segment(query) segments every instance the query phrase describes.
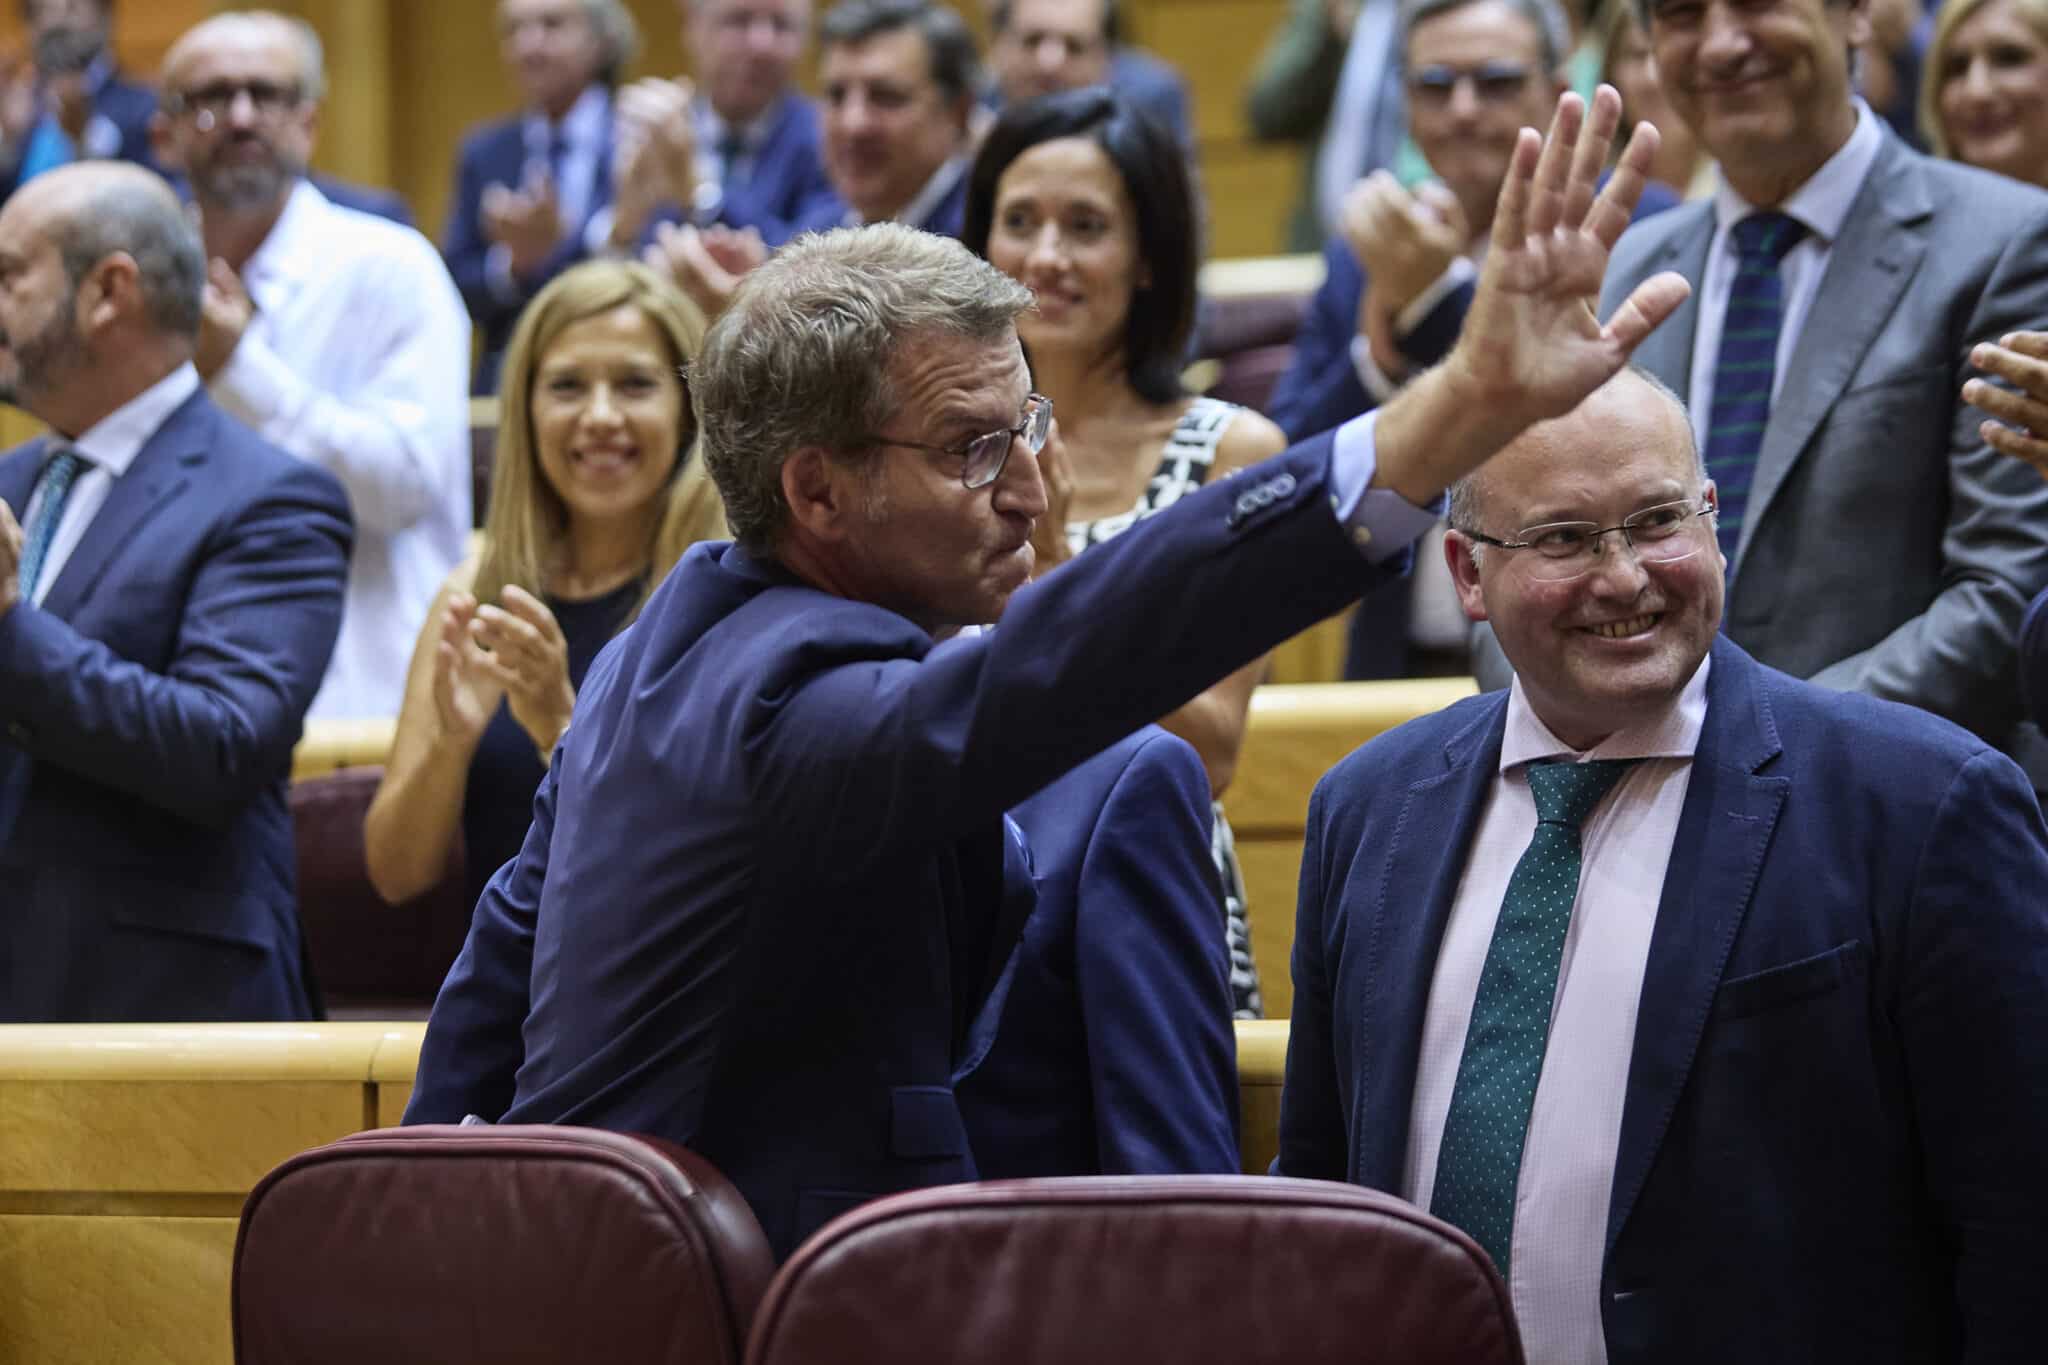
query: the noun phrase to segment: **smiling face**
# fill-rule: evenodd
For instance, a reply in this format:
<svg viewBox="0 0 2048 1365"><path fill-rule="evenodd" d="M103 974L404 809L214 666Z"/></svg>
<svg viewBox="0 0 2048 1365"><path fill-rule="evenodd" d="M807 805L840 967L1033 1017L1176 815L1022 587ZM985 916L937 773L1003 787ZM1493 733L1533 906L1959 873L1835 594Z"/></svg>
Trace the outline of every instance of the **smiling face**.
<svg viewBox="0 0 2048 1365"><path fill-rule="evenodd" d="M535 449L542 474L574 519L621 522L653 517L679 459L688 399L666 336L640 308L629 303L566 326L546 348L534 370L529 402Z"/></svg>
<svg viewBox="0 0 2048 1365"><path fill-rule="evenodd" d="M525 102L554 118L561 117L596 76L601 60L599 41L582 0L501 0L497 13L501 57L519 85Z"/></svg>
<svg viewBox="0 0 2048 1365"><path fill-rule="evenodd" d="M1663 0L1651 9L1650 39L1667 99L1709 152L1719 159L1729 180L1751 203L1774 204L1802 183L1848 140L1857 120L1851 95L1848 49L1869 39L1868 0Z"/></svg>
<svg viewBox="0 0 2048 1365"><path fill-rule="evenodd" d="M1960 161L2048 187L2048 39L2014 0L1988 0L1955 27L1941 56L1938 92L1938 115L1953 156Z"/></svg>
<svg viewBox="0 0 2048 1365"><path fill-rule="evenodd" d="M1557 737L1581 751L1620 729L1653 717L1676 698L1710 647L1722 615L1724 562L1716 546L1710 517L1690 520L1678 535L1696 539L1696 553L1665 564L1641 561L1616 533L1601 537L1593 568L1575 580L1543 581L1532 571L1534 551L1479 547L1455 530L1446 537L1446 553L1468 617L1489 621L1535 712ZM1645 507L1704 496L1684 412L1637 377L1623 373L1566 417L1532 428L1483 467L1477 487L1476 529L1501 540L1515 540L1525 527L1576 520L1610 528Z"/></svg>
<svg viewBox="0 0 2048 1365"><path fill-rule="evenodd" d="M1138 256L1135 208L1121 175L1103 148L1088 137L1069 137L1041 143L1018 155L998 180L987 248L990 263L1032 289L1038 307L1018 320L1020 337L1036 353L1063 350L1092 358L1120 349L1134 289L1146 283L1146 267Z"/></svg>
<svg viewBox="0 0 2048 1365"><path fill-rule="evenodd" d="M1031 527L1048 506L1036 458L1015 442L999 478L983 488L967 489L962 482L960 457L886 443L866 457L864 507L860 523L841 548L842 571L858 598L891 608L930 631L995 621L1034 567ZM1028 373L1016 338L977 343L950 336L923 336L904 341L890 364L891 387L901 401L879 435L951 449L1020 421L1029 396Z"/></svg>
<svg viewBox="0 0 2048 1365"><path fill-rule="evenodd" d="M821 73L825 96L824 161L832 185L865 222L883 221L902 211L944 163L964 146L966 131L967 100L950 106L932 73L930 54L923 36L911 27L882 31L864 39L830 45L824 52Z"/></svg>
<svg viewBox="0 0 2048 1365"><path fill-rule="evenodd" d="M1544 127L1561 87L1544 67L1542 36L1533 21L1504 0L1477 0L1429 16L1413 26L1406 43L1409 129L1435 175L1452 191L1475 232L1488 224L1521 127ZM1449 87L1422 79L1431 74L1452 78Z"/></svg>

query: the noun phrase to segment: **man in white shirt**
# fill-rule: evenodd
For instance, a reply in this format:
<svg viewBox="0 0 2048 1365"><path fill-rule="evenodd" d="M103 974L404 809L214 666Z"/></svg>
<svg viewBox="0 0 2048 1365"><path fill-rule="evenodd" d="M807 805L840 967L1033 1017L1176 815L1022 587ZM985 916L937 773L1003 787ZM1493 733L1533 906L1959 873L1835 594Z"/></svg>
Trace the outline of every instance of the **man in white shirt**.
<svg viewBox="0 0 2048 1365"><path fill-rule="evenodd" d="M1919 705L1969 728L2020 759L2040 789L2048 789L2048 745L2022 719L2013 680L2016 632L2027 601L2048 583L2048 487L1987 447L1959 396L1972 346L2048 320L2048 194L2003 177L1920 155L1898 140L1854 93L1849 51L1870 38L1870 0L1638 0L1669 102L1722 168L1718 195L1650 220L1618 245L1602 294L1611 303L1645 275L1674 268L1695 284L1693 301L1643 349L1638 362L1686 399L1708 468L1723 490L1722 543L1730 561L1726 631L1762 662L1825 685Z"/></svg>
<svg viewBox="0 0 2048 1365"><path fill-rule="evenodd" d="M330 203L303 177L317 122L322 73L307 64L313 50L294 20L253 11L215 16L184 34L166 56L163 110L154 127L160 157L189 176L210 264L205 313L195 360L216 401L278 446L337 475L349 494L358 528L341 638L311 714L316 717L395 716L413 643L438 585L462 555L472 519L466 401L470 322L438 253L419 233Z"/></svg>
<svg viewBox="0 0 2048 1365"><path fill-rule="evenodd" d="M26 185L0 210L0 396L47 422L52 432L0 457L0 1021L296 1019L311 1014L297 921L286 779L304 713L325 670L341 617L351 525L338 481L260 439L208 400L192 362L206 268L196 234L171 190L155 174L118 162L56 168Z"/></svg>
<svg viewBox="0 0 2048 1365"><path fill-rule="evenodd" d="M2048 1026L2048 834L2022 771L1979 739L1921 710L1825 690L1768 669L1720 637L1724 563L1715 538L1716 489L1697 459L1683 405L1633 371L1613 379L1567 417L1536 426L1453 492L1445 554L1468 615L1492 622L1515 681L1372 741L1331 772L1312 798L1294 950L1295 1000L1276 1170L1395 1191L1471 1233L1505 1272L1531 1365L1674 1362L1933 1362L2027 1358L2048 1334L2039 1230L2048 1223L2048 1053L2033 1044Z"/></svg>

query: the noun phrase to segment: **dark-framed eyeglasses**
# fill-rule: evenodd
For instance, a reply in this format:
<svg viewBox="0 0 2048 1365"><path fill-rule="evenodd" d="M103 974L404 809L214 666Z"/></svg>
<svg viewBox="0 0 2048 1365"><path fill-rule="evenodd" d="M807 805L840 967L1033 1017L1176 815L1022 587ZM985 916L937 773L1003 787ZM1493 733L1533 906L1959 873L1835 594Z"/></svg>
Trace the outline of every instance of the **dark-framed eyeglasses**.
<svg viewBox="0 0 2048 1365"><path fill-rule="evenodd" d="M864 438L868 444L900 446L948 456L960 460L962 482L969 490L985 487L1000 477L1014 442L1021 440L1027 452L1035 456L1042 450L1049 435L1052 417L1052 399L1033 392L1028 396L1022 418L1015 426L978 436L960 446L946 447L881 435Z"/></svg>
<svg viewBox="0 0 2048 1365"><path fill-rule="evenodd" d="M1520 558L1532 576L1549 581L1567 581L1591 571L1599 561L1601 538L1618 532L1640 562L1664 564L1682 561L1700 552L1708 538L1692 533L1697 518L1710 524L1717 507L1711 493L1701 498L1674 501L1643 508L1616 525L1603 528L1592 522L1549 523L1525 528L1511 541L1468 530L1461 532L1472 540L1502 550L1532 552Z"/></svg>
<svg viewBox="0 0 2048 1365"><path fill-rule="evenodd" d="M1448 106L1460 82L1470 80L1477 100L1484 104L1501 104L1520 97L1532 73L1527 64L1504 61L1488 61L1467 69L1440 64L1424 66L1409 73L1407 83L1412 99L1433 106Z"/></svg>
<svg viewBox="0 0 2048 1365"><path fill-rule="evenodd" d="M278 83L260 80L241 82L223 80L185 91L173 92L167 99L174 113L192 113L205 131L232 113L238 99L246 97L254 114L260 118L274 118L298 108L304 100L304 91L297 82Z"/></svg>

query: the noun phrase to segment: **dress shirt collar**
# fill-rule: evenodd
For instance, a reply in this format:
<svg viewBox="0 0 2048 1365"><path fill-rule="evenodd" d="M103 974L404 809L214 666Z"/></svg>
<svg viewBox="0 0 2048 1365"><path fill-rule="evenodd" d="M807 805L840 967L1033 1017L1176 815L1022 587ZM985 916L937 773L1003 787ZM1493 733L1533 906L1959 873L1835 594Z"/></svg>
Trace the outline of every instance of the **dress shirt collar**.
<svg viewBox="0 0 2048 1365"><path fill-rule="evenodd" d="M1535 760L1564 757L1572 760L1666 758L1690 759L1695 753L1705 717L1707 702L1706 688L1711 656L1704 658L1671 706L1643 723L1618 731L1582 754L1556 738L1529 705L1519 675L1512 681L1499 767L1502 777L1515 767Z"/></svg>
<svg viewBox="0 0 2048 1365"><path fill-rule="evenodd" d="M144 446L171 416L201 385L195 367L188 361L79 435L69 446L116 478L126 473Z"/></svg>
<svg viewBox="0 0 2048 1365"><path fill-rule="evenodd" d="M1862 99L1854 99L1857 121L1851 136L1819 169L1777 208L1800 222L1814 238L1830 247L1843 228L1854 202L1883 144L1883 135L1871 110ZM1750 204L1729 185L1724 176L1715 195L1716 229L1724 240L1733 224L1757 210Z"/></svg>
<svg viewBox="0 0 2048 1365"><path fill-rule="evenodd" d="M575 148L595 147L604 141L607 135L606 126L610 104L610 92L600 83L595 82L585 87L562 117L559 126L568 145ZM539 111L528 111L522 122L522 135L529 156L539 157L545 165L548 155L550 138L554 125Z"/></svg>
<svg viewBox="0 0 2048 1365"><path fill-rule="evenodd" d="M274 312L303 283L320 278L327 263L323 247L323 230L335 207L308 179L299 179L277 221L241 272L242 281L260 311Z"/></svg>
<svg viewBox="0 0 2048 1365"><path fill-rule="evenodd" d="M933 174L908 204L891 219L896 222L912 227L922 228L967 170L971 157L963 153L945 161ZM856 210L849 208L844 221L844 226L860 226L866 221Z"/></svg>

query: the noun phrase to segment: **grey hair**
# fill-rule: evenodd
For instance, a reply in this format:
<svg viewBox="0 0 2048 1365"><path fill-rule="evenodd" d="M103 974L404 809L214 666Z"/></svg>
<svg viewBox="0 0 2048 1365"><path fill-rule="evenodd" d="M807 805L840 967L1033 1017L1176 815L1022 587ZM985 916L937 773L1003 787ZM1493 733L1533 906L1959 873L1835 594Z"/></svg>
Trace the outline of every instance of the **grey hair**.
<svg viewBox="0 0 2048 1365"><path fill-rule="evenodd" d="M1555 73L1562 65L1570 50L1570 27L1568 19L1558 0L1503 0L1509 7L1531 23L1539 34L1542 63L1547 72ZM1479 1L1475 0L1400 0L1399 17L1400 51L1405 53L1414 28L1425 20ZM1658 0L1638 0L1644 5L1653 4Z"/></svg>
<svg viewBox="0 0 2048 1365"><path fill-rule="evenodd" d="M615 88L622 81L625 71L639 54L641 38L637 22L621 0L582 0L585 15L599 49L598 78L607 88Z"/></svg>
<svg viewBox="0 0 2048 1365"><path fill-rule="evenodd" d="M932 336L985 344L1012 335L1016 317L1032 305L1032 293L956 242L891 222L800 237L748 274L706 337L703 353L688 370L706 464L725 503L728 522L740 544L758 552L774 551L790 513L780 482L784 461L802 448L819 448L841 457L861 454L894 415L898 400L888 373L906 343Z"/></svg>
<svg viewBox="0 0 2048 1365"><path fill-rule="evenodd" d="M59 222L52 234L70 289L74 292L87 273L110 253L125 252L135 261L148 320L161 332L190 339L198 334L206 264L197 230L165 184L151 176L121 176L98 188L79 212Z"/></svg>
<svg viewBox="0 0 2048 1365"><path fill-rule="evenodd" d="M1702 452L1696 439L1692 422L1685 402L1674 390L1655 375L1637 365L1632 364L1622 373L1641 382L1674 410L1693 464L1696 482L1703 487L1708 478ZM1446 519L1450 528L1469 534L1479 532L1480 484L1486 467L1476 470L1453 483L1448 491L1448 507ZM1475 543L1471 548L1476 560L1483 547Z"/></svg>

